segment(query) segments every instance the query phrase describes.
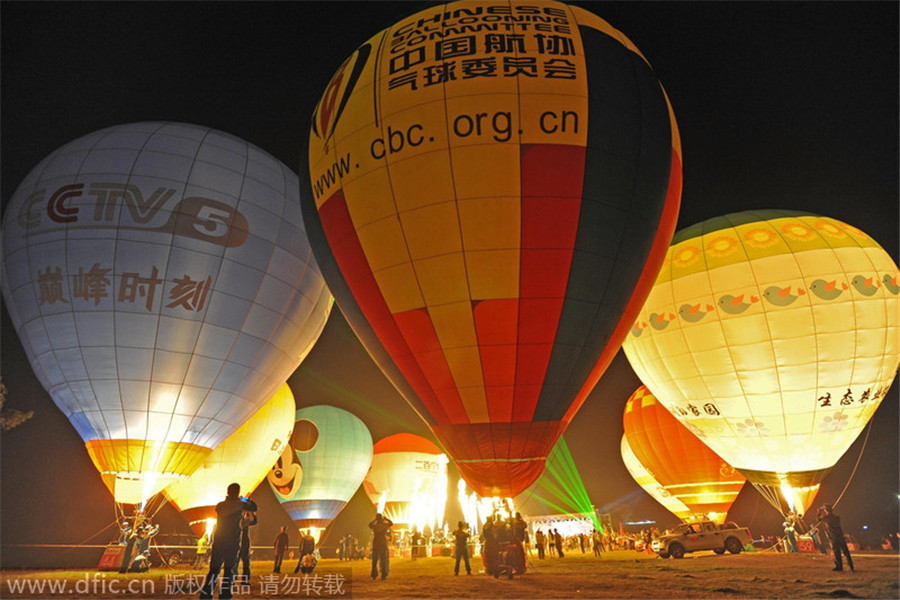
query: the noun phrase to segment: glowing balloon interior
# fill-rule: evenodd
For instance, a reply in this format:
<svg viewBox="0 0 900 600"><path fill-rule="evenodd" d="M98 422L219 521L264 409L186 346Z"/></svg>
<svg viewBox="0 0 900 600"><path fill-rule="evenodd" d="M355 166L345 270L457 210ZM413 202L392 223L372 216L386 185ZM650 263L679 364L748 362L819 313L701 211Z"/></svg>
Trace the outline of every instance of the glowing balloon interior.
<svg viewBox="0 0 900 600"><path fill-rule="evenodd" d="M212 450L270 398L302 360L323 329L333 301L310 250L300 213L297 177L274 157L236 137L208 128L178 123L146 122L111 127L67 143L35 167L17 189L4 215L2 289L13 323L38 379L84 440L90 456L118 502L139 503L175 479L188 475L201 465Z"/></svg>
<svg viewBox="0 0 900 600"><path fill-rule="evenodd" d="M628 445L640 462L660 484L665 493L678 499L696 515L702 515L721 524L725 521L727 513L743 487L746 479L676 419L653 395L645 386L640 386L627 401L623 416L623 426Z"/></svg>
<svg viewBox="0 0 900 600"><path fill-rule="evenodd" d="M288 445L293 428L296 409L294 397L289 387L285 382L270 400L215 449L198 469L187 478L173 482L165 490L165 494L181 513L199 537L205 531L207 519L216 517L215 505L223 499L228 485L235 482L240 484L242 496L249 496L268 474L272 466Z"/></svg>
<svg viewBox="0 0 900 600"><path fill-rule="evenodd" d="M624 35L591 13L553 1L523 7L503 1L462 1L430 7L375 35L344 62L332 79L313 116L306 156L301 163L304 220L322 270L347 320L386 375L429 426L469 484L482 496L515 496L538 478L550 451L619 348L652 285L675 227L681 191L681 152L678 131L664 91L646 60ZM513 35L496 33L497 22L536 21L551 23L552 31L524 27Z"/></svg>
<svg viewBox="0 0 900 600"><path fill-rule="evenodd" d="M326 527L357 491L372 463L373 447L371 435L365 425L359 418L345 410L330 406L318 405L297 410L290 445L283 453L267 476L270 486L281 505L300 529Z"/></svg>
<svg viewBox="0 0 900 600"><path fill-rule="evenodd" d="M383 513L394 523L395 529L409 529L415 525L421 532L427 523L433 529L442 526L447 497L447 457L432 441L414 434L400 433L385 438L374 444L372 465L363 483L365 492L375 506L384 499Z"/></svg>
<svg viewBox="0 0 900 600"><path fill-rule="evenodd" d="M897 265L873 239L855 227L827 217L784 211L751 211L712 219L677 233L663 269L623 348L635 371L669 411L752 483L778 491L785 489L795 512L804 512L812 502L820 482L865 427L893 382L900 358L900 304Z"/></svg>
<svg viewBox="0 0 900 600"><path fill-rule="evenodd" d="M626 435L622 435L620 447L621 455L625 467L638 484L655 500L680 519L684 521L691 519L694 515L693 511L680 500L667 491L653 475L650 471L643 466L629 445Z"/></svg>

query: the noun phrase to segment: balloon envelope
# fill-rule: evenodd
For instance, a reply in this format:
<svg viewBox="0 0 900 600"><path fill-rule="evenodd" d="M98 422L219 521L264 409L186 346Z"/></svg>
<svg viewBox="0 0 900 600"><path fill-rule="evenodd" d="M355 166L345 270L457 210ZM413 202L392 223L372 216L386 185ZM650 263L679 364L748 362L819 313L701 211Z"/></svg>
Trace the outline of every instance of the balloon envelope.
<svg viewBox="0 0 900 600"><path fill-rule="evenodd" d="M239 483L242 496L249 496L267 475L281 453L288 445L293 428L296 409L294 397L288 385L284 383L270 400L218 446L206 459L203 464L186 479L175 481L165 489L165 493L199 536L205 531L207 518L216 518L215 505L225 498L227 487L232 483Z"/></svg>
<svg viewBox="0 0 900 600"><path fill-rule="evenodd" d="M481 496L515 496L537 479L554 444L614 356L651 287L675 226L681 190L681 155L678 131L665 94L646 60L626 37L599 18L579 8L550 1L532 6L464 1L430 7L377 34L346 60L332 79L313 116L306 157L301 162L304 219L323 272L344 315L380 367L427 424L469 483ZM495 33L498 22L538 21L553 29L524 28L511 35Z"/></svg>
<svg viewBox="0 0 900 600"><path fill-rule="evenodd" d="M84 440L93 462L118 502L139 503L175 479L191 474L215 447L269 399L301 361L322 331L332 302L309 247L299 210L297 177L279 161L249 143L214 129L178 123L146 122L110 127L66 144L35 167L17 189L4 215L2 288L10 316L38 379Z"/></svg>
<svg viewBox="0 0 900 600"><path fill-rule="evenodd" d="M414 503L428 504L439 497L447 501L446 456L434 443L423 437L407 433L400 433L385 438L374 443L372 465L363 482L364 489L370 501L377 507L384 496L385 504L384 515L401 528L415 523Z"/></svg>
<svg viewBox="0 0 900 600"><path fill-rule="evenodd" d="M357 491L372 463L373 447L371 435L363 422L350 412L332 406L318 405L297 410L290 446L282 455L266 478L281 505L300 529L311 527L325 528Z"/></svg>
<svg viewBox="0 0 900 600"><path fill-rule="evenodd" d="M693 511L680 500L667 491L659 482L650 471L646 469L634 453L627 440L627 436L623 435L620 444L620 450L623 462L626 468L638 484L652 497L681 520L687 520L694 515Z"/></svg>
<svg viewBox="0 0 900 600"><path fill-rule="evenodd" d="M897 266L875 241L857 228L828 217L785 211L749 211L709 220L677 233L652 293L623 348L636 373L679 420L755 485L788 490L786 499L800 513L810 505L821 480L868 423L892 383L900 360L900 307Z"/></svg>
<svg viewBox="0 0 900 600"><path fill-rule="evenodd" d="M654 396L645 386L640 386L626 402L623 418L624 433L629 447L640 462L659 484L665 493L677 499L697 515L703 515L719 523L724 523L728 511L743 487L746 479L677 420Z"/></svg>

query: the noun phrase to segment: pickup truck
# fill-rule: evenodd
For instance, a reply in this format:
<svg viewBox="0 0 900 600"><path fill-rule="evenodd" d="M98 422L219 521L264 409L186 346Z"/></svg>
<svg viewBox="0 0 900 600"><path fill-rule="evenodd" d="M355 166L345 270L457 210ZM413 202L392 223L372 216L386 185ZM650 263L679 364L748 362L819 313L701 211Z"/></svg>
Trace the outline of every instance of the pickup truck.
<svg viewBox="0 0 900 600"><path fill-rule="evenodd" d="M652 542L652 548L660 557L665 558L671 556L676 559L682 558L686 553L707 550L711 550L717 554L723 554L727 551L733 554L739 554L746 544L752 544L752 538L749 529L739 527L731 522L720 525L712 521L699 521L690 523L683 523Z"/></svg>

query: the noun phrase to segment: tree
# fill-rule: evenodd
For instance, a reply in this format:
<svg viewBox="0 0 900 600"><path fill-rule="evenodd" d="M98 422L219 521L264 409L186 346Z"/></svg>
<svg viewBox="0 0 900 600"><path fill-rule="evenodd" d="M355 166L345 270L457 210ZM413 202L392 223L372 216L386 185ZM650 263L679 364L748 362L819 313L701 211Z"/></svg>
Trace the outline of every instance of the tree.
<svg viewBox="0 0 900 600"><path fill-rule="evenodd" d="M0 427L4 431L8 431L20 425L33 416L33 411L24 412L16 409L6 408L4 406L7 394L7 389L0 378Z"/></svg>

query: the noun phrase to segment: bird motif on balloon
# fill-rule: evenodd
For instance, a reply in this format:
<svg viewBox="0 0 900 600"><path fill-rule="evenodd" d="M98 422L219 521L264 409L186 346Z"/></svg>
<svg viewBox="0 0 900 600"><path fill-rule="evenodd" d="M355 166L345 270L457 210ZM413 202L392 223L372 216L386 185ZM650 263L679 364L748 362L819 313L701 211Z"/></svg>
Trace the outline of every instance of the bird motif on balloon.
<svg viewBox="0 0 900 600"><path fill-rule="evenodd" d="M649 326L647 322L634 322L636 323L632 326L631 333L633 336L638 337L642 334L645 329Z"/></svg>
<svg viewBox="0 0 900 600"><path fill-rule="evenodd" d="M851 283L857 291L865 296L872 296L877 292L878 288L877 280L872 277L866 277L862 275L857 275L852 278Z"/></svg>
<svg viewBox="0 0 900 600"><path fill-rule="evenodd" d="M841 284L839 287L836 280L832 280L827 282L823 279L816 279L810 284L809 289L816 296L824 300L833 300L840 296L848 287L846 283Z"/></svg>
<svg viewBox="0 0 900 600"><path fill-rule="evenodd" d="M886 289L894 295L898 295L900 292L900 282L898 282L898 277L887 274L883 275L883 281Z"/></svg>
<svg viewBox="0 0 900 600"><path fill-rule="evenodd" d="M655 312L649 315L649 323L655 330L662 330L666 328L671 321L675 319L675 315L671 313L667 315L664 313L655 313Z"/></svg>
<svg viewBox="0 0 900 600"><path fill-rule="evenodd" d="M679 308L678 312L681 318L689 322L698 322L704 318L704 316L713 310L713 306L707 303L704 307L702 302L693 305L689 304L684 304Z"/></svg>
<svg viewBox="0 0 900 600"><path fill-rule="evenodd" d="M745 311L754 303L759 301L758 297L751 295L741 294L737 296L726 294L719 298L718 303L719 307L727 313L732 314L739 314ZM747 295L748 301L744 300Z"/></svg>
<svg viewBox="0 0 900 600"><path fill-rule="evenodd" d="M797 288L797 294L791 293L792 286L785 287L771 286L767 288L763 294L767 301L776 306L787 306L795 302L798 298L806 293L802 288Z"/></svg>

